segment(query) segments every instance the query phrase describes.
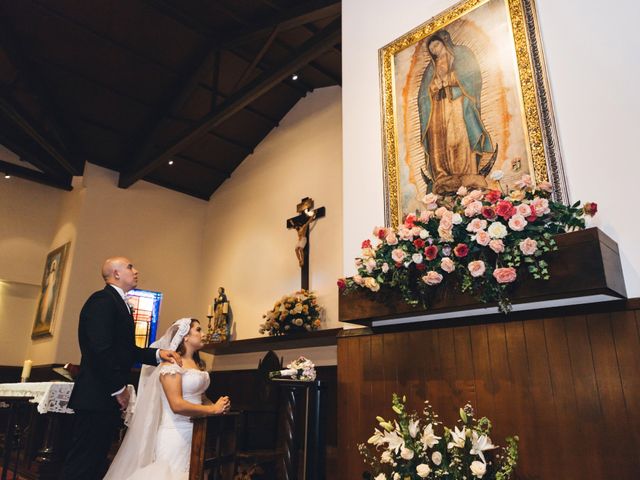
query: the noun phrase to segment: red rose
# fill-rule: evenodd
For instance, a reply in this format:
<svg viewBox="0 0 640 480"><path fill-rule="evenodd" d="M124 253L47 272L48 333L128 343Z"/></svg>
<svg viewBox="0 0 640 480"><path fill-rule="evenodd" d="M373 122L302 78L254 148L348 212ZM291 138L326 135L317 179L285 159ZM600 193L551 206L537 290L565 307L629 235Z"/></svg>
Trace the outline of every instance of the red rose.
<svg viewBox="0 0 640 480"><path fill-rule="evenodd" d="M597 203L593 202L588 202L584 204L583 209L583 210L586 215L593 216L597 213L598 208Z"/></svg>
<svg viewBox="0 0 640 480"><path fill-rule="evenodd" d="M511 202L504 200L497 202L495 210L497 215L503 217L506 221L516 213L516 209Z"/></svg>
<svg viewBox="0 0 640 480"><path fill-rule="evenodd" d="M457 257L461 258L467 256L469 249L467 245L463 243L459 243L453 250L454 255Z"/></svg>
<svg viewBox="0 0 640 480"><path fill-rule="evenodd" d="M415 265L417 270L420 271L422 271L426 269L426 264L422 263Z"/></svg>
<svg viewBox="0 0 640 480"><path fill-rule="evenodd" d="M377 236L380 240L384 239L386 237L387 233L386 229L384 228L380 228L378 231Z"/></svg>
<svg viewBox="0 0 640 480"><path fill-rule="evenodd" d="M531 215L525 218L529 222L534 222L537 218L535 207L532 205L530 205L531 213Z"/></svg>
<svg viewBox="0 0 640 480"><path fill-rule="evenodd" d="M486 207L483 207L481 212L484 218L488 219L489 220L494 220L496 217L496 213L494 208L492 207L484 206Z"/></svg>
<svg viewBox="0 0 640 480"><path fill-rule="evenodd" d="M404 224L409 228L413 228L416 218L415 214L408 214L405 219Z"/></svg>
<svg viewBox="0 0 640 480"><path fill-rule="evenodd" d="M370 240L366 239L368 240L363 241L362 244L361 248L363 249L367 248L371 248L371 244Z"/></svg>
<svg viewBox="0 0 640 480"><path fill-rule="evenodd" d="M423 248L425 245L425 241L422 239L415 239L413 243L416 248L419 249Z"/></svg>
<svg viewBox="0 0 640 480"><path fill-rule="evenodd" d="M491 202L489 203L494 203L498 201L501 197L501 192L498 190L490 190L489 192L485 194L485 200Z"/></svg>
<svg viewBox="0 0 640 480"><path fill-rule="evenodd" d="M438 250L437 246L433 245L431 245L424 249L425 258L430 261L435 259L437 255L438 251Z"/></svg>
<svg viewBox="0 0 640 480"><path fill-rule="evenodd" d="M338 279L337 284L338 287L341 291L345 289L347 285L346 286L346 282L343 278L339 278L341 279Z"/></svg>

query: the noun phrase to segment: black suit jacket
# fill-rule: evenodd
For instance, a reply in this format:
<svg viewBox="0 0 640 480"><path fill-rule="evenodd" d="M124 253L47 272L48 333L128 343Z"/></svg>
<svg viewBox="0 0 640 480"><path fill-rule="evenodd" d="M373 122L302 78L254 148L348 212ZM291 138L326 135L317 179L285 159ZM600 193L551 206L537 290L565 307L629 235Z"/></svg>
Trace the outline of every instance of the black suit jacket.
<svg viewBox="0 0 640 480"><path fill-rule="evenodd" d="M107 285L103 290L93 293L83 306L80 315L78 334L82 357L79 376L76 380L69 403L70 408L81 410L108 411L118 408L117 400L111 395L129 383L130 371L135 361L156 366L156 349L149 348L143 349L135 346L134 325L133 317L123 299L113 287Z"/></svg>

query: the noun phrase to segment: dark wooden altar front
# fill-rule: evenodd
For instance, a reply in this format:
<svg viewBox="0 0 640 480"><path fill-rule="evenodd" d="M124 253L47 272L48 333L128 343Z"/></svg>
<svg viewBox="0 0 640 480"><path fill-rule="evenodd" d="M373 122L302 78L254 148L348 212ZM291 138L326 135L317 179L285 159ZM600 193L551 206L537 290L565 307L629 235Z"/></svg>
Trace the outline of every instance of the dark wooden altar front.
<svg viewBox="0 0 640 480"><path fill-rule="evenodd" d="M453 426L458 418L458 408L471 401L477 415L490 417L494 427L491 437L494 444L503 445L505 436L517 434L520 439L520 455L516 478L547 480L587 478L591 480L637 479L640 468L640 382L637 372L640 361L640 299L622 299L605 302L481 316L461 312L446 319L425 321L425 312L411 311L405 304L389 304L376 308L366 296L346 297L340 299L340 318L369 326L345 331L338 338L338 480L360 479L366 468L356 446L367 441L377 424L376 415L392 419L391 398L393 393L407 396L409 410L422 411L424 400L429 400L445 425ZM561 249L551 266L552 281L537 288L531 283L515 296L517 301L595 295L605 295L613 298L625 296L620 259L615 242L594 229L569 235L562 240ZM445 292L438 300L441 313L456 311L447 299L465 308L475 307L471 298Z"/></svg>

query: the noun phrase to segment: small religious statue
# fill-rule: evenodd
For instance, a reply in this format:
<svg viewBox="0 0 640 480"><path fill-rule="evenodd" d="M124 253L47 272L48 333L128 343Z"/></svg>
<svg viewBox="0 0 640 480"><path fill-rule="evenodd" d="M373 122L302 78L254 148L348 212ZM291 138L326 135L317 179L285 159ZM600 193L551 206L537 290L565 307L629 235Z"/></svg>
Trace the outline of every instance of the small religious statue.
<svg viewBox="0 0 640 480"><path fill-rule="evenodd" d="M219 287L218 292L218 296L214 301L214 324L212 341L218 341L223 342L227 340L229 336L229 302L226 295L224 287Z"/></svg>

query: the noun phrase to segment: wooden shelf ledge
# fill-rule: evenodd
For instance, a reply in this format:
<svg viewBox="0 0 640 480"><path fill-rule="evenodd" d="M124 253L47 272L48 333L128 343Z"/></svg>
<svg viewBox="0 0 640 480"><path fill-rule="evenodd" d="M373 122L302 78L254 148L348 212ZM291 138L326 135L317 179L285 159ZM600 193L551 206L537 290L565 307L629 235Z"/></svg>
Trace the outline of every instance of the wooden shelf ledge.
<svg viewBox="0 0 640 480"><path fill-rule="evenodd" d="M596 227L555 236L558 250L547 255L551 278L547 280L536 280L527 275L513 286L510 296L514 312L611 301L627 298L617 243ZM339 321L373 327L381 327L418 322L497 314L498 310L496 304L484 304L467 294L460 293L453 284L443 283L436 291L430 308L413 307L405 303L399 294L393 293L386 302L379 302L364 290L353 291L339 297Z"/></svg>
<svg viewBox="0 0 640 480"><path fill-rule="evenodd" d="M201 351L216 355L226 355L243 353L260 352L272 350L282 350L337 345L337 337L343 328L334 328L309 332L278 336L270 336L225 342L221 343L207 343Z"/></svg>

